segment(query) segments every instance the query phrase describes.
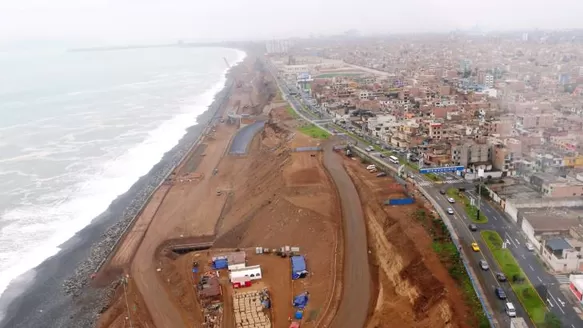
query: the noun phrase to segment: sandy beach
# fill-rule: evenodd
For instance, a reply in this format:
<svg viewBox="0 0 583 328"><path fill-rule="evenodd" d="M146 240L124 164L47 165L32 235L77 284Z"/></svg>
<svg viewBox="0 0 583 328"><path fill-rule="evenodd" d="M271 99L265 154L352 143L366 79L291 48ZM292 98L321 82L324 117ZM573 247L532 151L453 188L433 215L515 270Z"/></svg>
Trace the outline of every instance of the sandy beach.
<svg viewBox="0 0 583 328"><path fill-rule="evenodd" d="M112 292L112 288L89 288L91 276L109 255L111 250L122 234L147 201L152 193L164 179L182 160L197 141L205 129L213 120L217 111L224 108L226 99L235 80L231 70L227 75L227 81L223 90L215 96L214 103L197 119L199 124L191 127L177 145L166 153L161 161L152 168L149 173L141 178L125 193L112 202L108 209L61 247L61 251L55 256L45 261L31 272L24 275L29 279L22 279L10 285L0 303L0 308L5 310L5 316L1 323L0 327L88 327L94 325L97 315L101 312ZM26 292L20 292L25 285Z"/></svg>

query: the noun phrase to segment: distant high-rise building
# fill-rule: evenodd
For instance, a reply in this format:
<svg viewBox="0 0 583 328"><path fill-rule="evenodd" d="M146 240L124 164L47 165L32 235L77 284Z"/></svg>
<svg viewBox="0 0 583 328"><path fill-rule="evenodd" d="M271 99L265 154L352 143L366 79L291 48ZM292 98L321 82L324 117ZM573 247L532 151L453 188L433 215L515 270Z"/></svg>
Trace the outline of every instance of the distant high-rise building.
<svg viewBox="0 0 583 328"><path fill-rule="evenodd" d="M266 42L265 47L267 54L287 54L291 45L291 41L289 40L271 40Z"/></svg>
<svg viewBox="0 0 583 328"><path fill-rule="evenodd" d="M460 62L460 66L459 71L463 73L467 72L471 72L471 61L468 59L462 59Z"/></svg>
<svg viewBox="0 0 583 328"><path fill-rule="evenodd" d="M526 32L522 34L522 41L527 42L529 39L529 33Z"/></svg>
<svg viewBox="0 0 583 328"><path fill-rule="evenodd" d="M494 76L491 74L485 74L484 79L484 86L488 88L492 88L494 85Z"/></svg>

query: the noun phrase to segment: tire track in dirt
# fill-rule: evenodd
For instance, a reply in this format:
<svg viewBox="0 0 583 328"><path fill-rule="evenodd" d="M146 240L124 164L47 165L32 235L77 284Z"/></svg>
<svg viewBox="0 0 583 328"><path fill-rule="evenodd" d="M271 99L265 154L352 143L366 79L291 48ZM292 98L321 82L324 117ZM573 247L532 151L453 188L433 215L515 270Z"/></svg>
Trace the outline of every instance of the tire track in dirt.
<svg viewBox="0 0 583 328"><path fill-rule="evenodd" d="M333 149L334 141L330 140L324 144L324 165L334 181L340 198L344 225L344 245L346 245L344 262L343 289L342 298L335 317L331 326L337 328L347 328L364 327L367 317L371 291L371 280L368 260L366 228L360 200L356 188L344 168L342 162Z"/></svg>

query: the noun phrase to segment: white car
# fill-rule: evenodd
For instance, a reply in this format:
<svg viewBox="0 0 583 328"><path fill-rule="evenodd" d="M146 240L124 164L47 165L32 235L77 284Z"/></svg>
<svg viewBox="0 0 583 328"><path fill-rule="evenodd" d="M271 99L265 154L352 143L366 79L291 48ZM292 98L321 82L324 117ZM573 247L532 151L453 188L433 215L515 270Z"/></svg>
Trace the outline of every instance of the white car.
<svg viewBox="0 0 583 328"><path fill-rule="evenodd" d="M534 248L532 244L531 243L527 243L525 244L527 249L530 251L534 251Z"/></svg>
<svg viewBox="0 0 583 328"><path fill-rule="evenodd" d="M454 213L453 209L451 208L447 208L447 213L451 215L455 214Z"/></svg>
<svg viewBox="0 0 583 328"><path fill-rule="evenodd" d="M455 200L453 198L449 197L447 199L449 203L455 203Z"/></svg>

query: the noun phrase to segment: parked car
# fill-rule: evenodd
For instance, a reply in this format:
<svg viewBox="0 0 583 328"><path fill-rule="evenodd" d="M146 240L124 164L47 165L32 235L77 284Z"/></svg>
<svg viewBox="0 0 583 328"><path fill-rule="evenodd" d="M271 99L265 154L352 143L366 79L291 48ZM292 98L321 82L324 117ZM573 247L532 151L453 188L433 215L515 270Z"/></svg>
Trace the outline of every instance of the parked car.
<svg viewBox="0 0 583 328"><path fill-rule="evenodd" d="M532 244L531 243L527 243L525 244L527 249L530 251L534 251L534 248Z"/></svg>
<svg viewBox="0 0 583 328"><path fill-rule="evenodd" d="M505 300L507 297L504 291L501 287L496 287L495 292L498 298L502 300Z"/></svg>
<svg viewBox="0 0 583 328"><path fill-rule="evenodd" d="M506 282L507 280L506 276L502 273L501 272L497 272L496 275L497 280L501 282Z"/></svg>
<svg viewBox="0 0 583 328"><path fill-rule="evenodd" d="M479 245L475 242L473 242L472 244L471 242L471 246L473 250L473 251L478 252L480 251Z"/></svg>
<svg viewBox="0 0 583 328"><path fill-rule="evenodd" d="M453 209L451 208L447 208L447 213L451 215L455 214L454 213Z"/></svg>
<svg viewBox="0 0 583 328"><path fill-rule="evenodd" d="M479 264L482 270L486 271L489 270L489 266L486 260L481 260L480 259Z"/></svg>
<svg viewBox="0 0 583 328"><path fill-rule="evenodd" d="M387 173L385 172L381 172L376 175L378 177L383 177L387 176Z"/></svg>
<svg viewBox="0 0 583 328"><path fill-rule="evenodd" d="M470 230L473 231L477 231L478 229L477 225L473 224L470 224L469 227Z"/></svg>

